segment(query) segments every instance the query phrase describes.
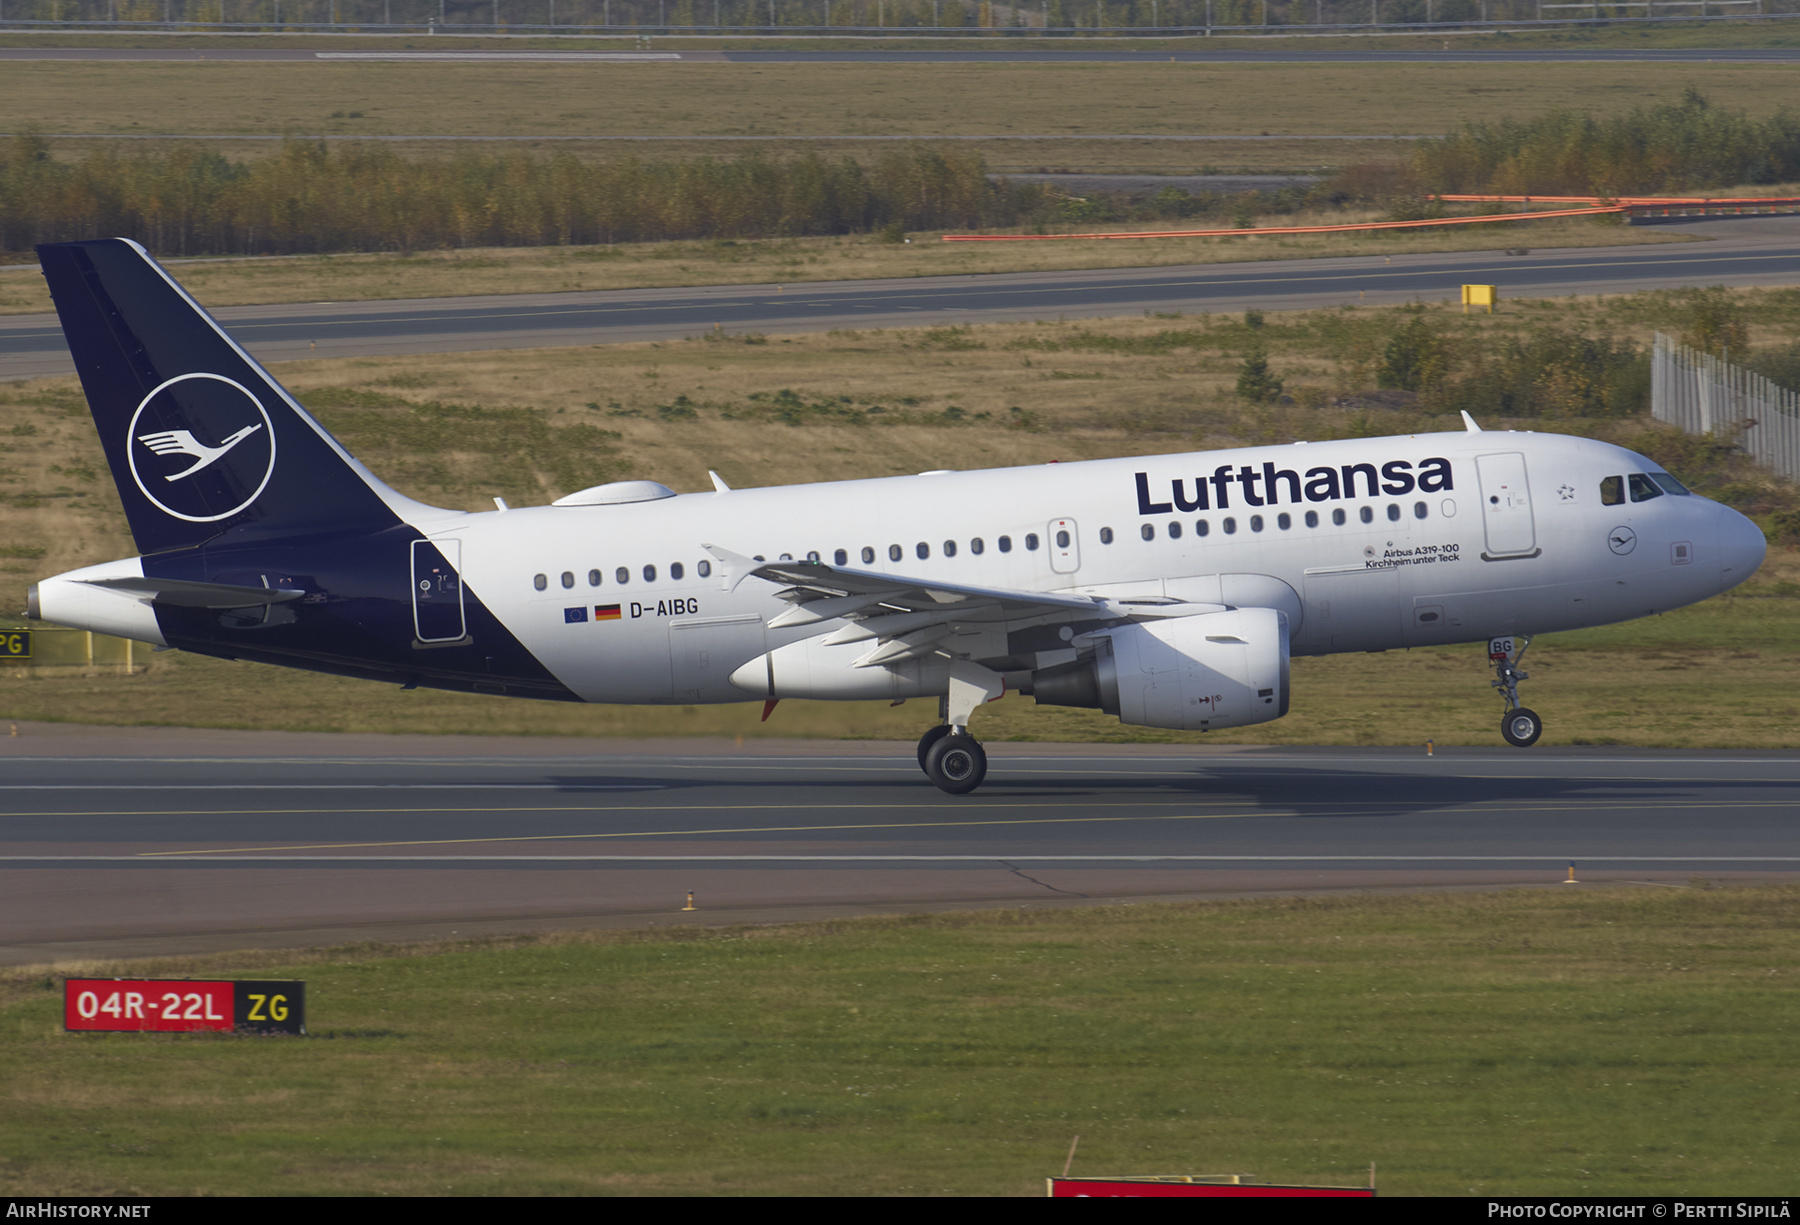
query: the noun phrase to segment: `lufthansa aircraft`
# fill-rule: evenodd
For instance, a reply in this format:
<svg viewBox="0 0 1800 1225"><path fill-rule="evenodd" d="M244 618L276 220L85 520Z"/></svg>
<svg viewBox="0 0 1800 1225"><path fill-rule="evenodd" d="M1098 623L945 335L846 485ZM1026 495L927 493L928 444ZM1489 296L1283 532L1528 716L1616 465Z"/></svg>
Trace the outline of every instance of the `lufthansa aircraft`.
<svg viewBox="0 0 1800 1225"><path fill-rule="evenodd" d="M919 741L920 766L939 788L960 795L983 781L986 757L967 725L976 708L1012 689L1048 704L1104 709L1129 725L1204 730L1274 721L1289 709L1289 657L1484 641L1505 703L1502 737L1523 748L1538 739L1541 720L1518 703L1519 657L1531 634L1621 621L1700 601L1746 580L1764 558L1764 536L1745 516L1690 492L1648 459L1615 446L1561 435L1465 431L784 487L679 494L653 481L623 481L575 492L547 506L474 513L433 508L394 491L359 463L134 242L102 240L39 247L44 270L141 556L67 572L32 588L30 616L184 650L416 686L567 701L687 704L777 699L939 699L942 722Z"/></svg>

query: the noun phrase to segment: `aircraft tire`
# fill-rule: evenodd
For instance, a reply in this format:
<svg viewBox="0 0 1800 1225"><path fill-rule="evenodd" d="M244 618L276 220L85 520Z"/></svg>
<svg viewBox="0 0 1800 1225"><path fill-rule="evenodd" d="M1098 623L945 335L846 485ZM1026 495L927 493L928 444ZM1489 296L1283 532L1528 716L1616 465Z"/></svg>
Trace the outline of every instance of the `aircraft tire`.
<svg viewBox="0 0 1800 1225"><path fill-rule="evenodd" d="M1501 722L1501 733L1506 742L1514 747L1524 748L1534 745L1541 735L1543 728L1542 719L1534 712L1522 706L1506 713Z"/></svg>
<svg viewBox="0 0 1800 1225"><path fill-rule="evenodd" d="M929 775L930 771L927 765L928 754L933 746L953 731L951 725L945 724L928 729L921 737L918 743L917 754L920 769Z"/></svg>
<svg viewBox="0 0 1800 1225"><path fill-rule="evenodd" d="M926 774L939 789L954 795L966 794L977 788L985 778L987 761L984 749L973 737L964 733L941 737L926 756Z"/></svg>

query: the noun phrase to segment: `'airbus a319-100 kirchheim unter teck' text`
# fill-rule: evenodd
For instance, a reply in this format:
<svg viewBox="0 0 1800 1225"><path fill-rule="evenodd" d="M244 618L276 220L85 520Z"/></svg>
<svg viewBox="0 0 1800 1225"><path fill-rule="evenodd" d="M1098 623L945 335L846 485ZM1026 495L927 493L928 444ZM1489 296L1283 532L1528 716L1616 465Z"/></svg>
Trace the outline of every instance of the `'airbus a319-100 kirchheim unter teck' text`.
<svg viewBox="0 0 1800 1225"><path fill-rule="evenodd" d="M395 492L360 464L134 242L102 240L42 246L38 252L141 556L49 577L32 588L31 616L189 651L425 687L568 701L689 704L782 699L939 699L942 721L919 741L920 766L940 789L967 793L983 781L987 759L967 725L980 705L1012 689L1048 704L1102 709L1135 726L1207 730L1270 722L1289 709L1289 657L1462 642L1486 643L1505 705L1501 735L1520 747L1536 741L1542 723L1517 700L1520 655L1531 634L1616 622L1700 601L1745 580L1764 558L1764 536L1745 516L1690 492L1650 460L1616 446L1562 435L1464 431L782 487L679 494L651 480L601 484L544 506L473 513L435 508Z"/></svg>

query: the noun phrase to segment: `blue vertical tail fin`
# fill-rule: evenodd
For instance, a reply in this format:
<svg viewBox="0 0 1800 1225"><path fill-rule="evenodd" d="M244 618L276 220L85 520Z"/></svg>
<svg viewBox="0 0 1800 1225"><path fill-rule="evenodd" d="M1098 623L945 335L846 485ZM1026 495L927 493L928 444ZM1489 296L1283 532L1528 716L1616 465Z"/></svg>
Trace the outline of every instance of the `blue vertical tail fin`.
<svg viewBox="0 0 1800 1225"><path fill-rule="evenodd" d="M393 491L362 466L134 241L112 239L42 245L38 254L137 546L145 554L194 547L226 534L242 539L375 531L432 514L432 510Z"/></svg>

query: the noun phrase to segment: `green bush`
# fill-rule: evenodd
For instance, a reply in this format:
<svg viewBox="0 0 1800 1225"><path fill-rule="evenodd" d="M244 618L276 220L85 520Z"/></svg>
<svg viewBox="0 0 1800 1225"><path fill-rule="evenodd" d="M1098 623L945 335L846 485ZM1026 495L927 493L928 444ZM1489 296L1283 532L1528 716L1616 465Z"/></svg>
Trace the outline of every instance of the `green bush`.
<svg viewBox="0 0 1800 1225"><path fill-rule="evenodd" d="M1236 392L1239 398L1251 404L1263 404L1272 402L1279 398L1283 390L1283 380L1275 377L1270 369L1266 353L1258 348L1246 354L1240 365L1236 385Z"/></svg>
<svg viewBox="0 0 1800 1225"><path fill-rule="evenodd" d="M1454 347L1443 329L1420 310L1412 310L1408 320L1395 331L1383 348L1381 359L1375 371L1378 388L1420 392L1439 388L1450 372L1454 356Z"/></svg>

